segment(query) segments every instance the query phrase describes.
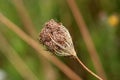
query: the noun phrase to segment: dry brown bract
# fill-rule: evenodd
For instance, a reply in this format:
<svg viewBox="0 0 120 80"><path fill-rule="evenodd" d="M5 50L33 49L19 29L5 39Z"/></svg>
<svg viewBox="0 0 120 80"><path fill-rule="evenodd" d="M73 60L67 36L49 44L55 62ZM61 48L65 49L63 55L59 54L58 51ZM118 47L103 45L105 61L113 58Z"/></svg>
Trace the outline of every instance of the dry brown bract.
<svg viewBox="0 0 120 80"><path fill-rule="evenodd" d="M60 23L55 22L52 18L50 21L46 22L44 26L39 35L39 41L48 48L48 50L52 51L51 52L61 56L68 56L72 55L76 56L76 55L73 44L72 39L67 29Z"/></svg>

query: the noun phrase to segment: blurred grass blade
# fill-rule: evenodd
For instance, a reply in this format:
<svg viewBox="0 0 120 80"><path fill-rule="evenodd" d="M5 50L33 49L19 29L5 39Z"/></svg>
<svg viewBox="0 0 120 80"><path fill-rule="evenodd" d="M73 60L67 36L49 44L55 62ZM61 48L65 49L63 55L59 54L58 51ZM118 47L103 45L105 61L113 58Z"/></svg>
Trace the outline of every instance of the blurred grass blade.
<svg viewBox="0 0 120 80"><path fill-rule="evenodd" d="M87 48L89 52L93 63L96 70L96 71L99 75L100 76L105 80L107 80L107 78L103 68L100 60L97 52L94 45L89 32L84 21L82 16L75 2L75 0L67 0L67 2L70 8L75 19L81 33L85 42Z"/></svg>
<svg viewBox="0 0 120 80"><path fill-rule="evenodd" d="M13 23L3 15L2 14L1 12L0 15L0 21L4 24L10 29L13 31L22 39L34 49L38 52L38 56L42 56L41 55L47 60L51 62L55 65L68 77L72 80L83 80L79 77L81 76L79 76L75 73L68 67L58 59L54 56L50 55L50 52L46 51L42 46L43 45L41 45L37 42L24 33L18 26Z"/></svg>
<svg viewBox="0 0 120 80"><path fill-rule="evenodd" d="M39 80L36 75L32 72L20 57L16 51L12 48L6 40L0 32L0 43L1 41L0 48L1 50L7 58L12 64L23 78L26 80Z"/></svg>
<svg viewBox="0 0 120 80"><path fill-rule="evenodd" d="M25 6L23 0L12 0L13 4L15 7L19 15L19 16L21 19L26 31L35 39L38 38L36 37L37 33L37 32L30 17L28 11ZM50 63L44 60L44 57L39 56L39 58L42 63L44 74L46 75L45 80L49 80L48 79L52 80L56 80L56 73ZM51 73L52 71L52 75Z"/></svg>
<svg viewBox="0 0 120 80"><path fill-rule="evenodd" d="M25 28L29 34L33 37L35 37L36 33L37 34L32 22L32 21L25 7L24 6L24 5L22 0L11 0L13 3L19 15L19 16L21 19Z"/></svg>

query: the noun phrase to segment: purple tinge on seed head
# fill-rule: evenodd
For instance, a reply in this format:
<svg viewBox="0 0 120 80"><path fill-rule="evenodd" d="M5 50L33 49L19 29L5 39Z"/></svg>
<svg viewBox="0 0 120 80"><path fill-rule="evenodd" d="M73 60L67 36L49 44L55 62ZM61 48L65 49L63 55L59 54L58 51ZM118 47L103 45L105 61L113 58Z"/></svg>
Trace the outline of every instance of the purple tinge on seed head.
<svg viewBox="0 0 120 80"><path fill-rule="evenodd" d="M76 52L75 54L73 43L70 35L67 29L60 23L55 22L52 18L50 21L46 22L44 26L39 35L39 39L41 43L47 47L49 51L50 50L52 52L57 54L58 55L65 56L76 55Z"/></svg>

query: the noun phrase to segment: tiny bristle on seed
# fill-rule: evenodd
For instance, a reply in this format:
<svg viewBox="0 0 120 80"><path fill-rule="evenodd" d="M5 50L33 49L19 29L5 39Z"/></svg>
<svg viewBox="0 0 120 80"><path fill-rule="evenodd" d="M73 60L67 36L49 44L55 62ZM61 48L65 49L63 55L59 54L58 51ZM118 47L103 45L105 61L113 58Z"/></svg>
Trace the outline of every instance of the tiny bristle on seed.
<svg viewBox="0 0 120 80"><path fill-rule="evenodd" d="M39 39L40 43L41 43L47 47L47 49L53 53L54 53L61 56L68 56L72 55L76 56L76 55L73 44L72 39L68 31L62 24L63 23L58 23L52 19L51 20L45 23L44 26L39 35Z"/></svg>

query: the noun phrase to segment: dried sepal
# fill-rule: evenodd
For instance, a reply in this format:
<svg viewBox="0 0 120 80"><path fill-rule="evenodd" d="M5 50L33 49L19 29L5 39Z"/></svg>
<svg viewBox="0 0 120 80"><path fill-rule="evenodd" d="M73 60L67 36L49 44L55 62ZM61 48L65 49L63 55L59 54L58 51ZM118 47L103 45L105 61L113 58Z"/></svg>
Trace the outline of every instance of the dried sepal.
<svg viewBox="0 0 120 80"><path fill-rule="evenodd" d="M72 39L67 29L60 23L55 22L52 18L50 21L46 22L44 26L39 35L39 39L40 43L41 43L47 47L47 49L53 53L57 54L55 55L64 56L68 56L72 55L76 56L76 55L73 44Z"/></svg>

